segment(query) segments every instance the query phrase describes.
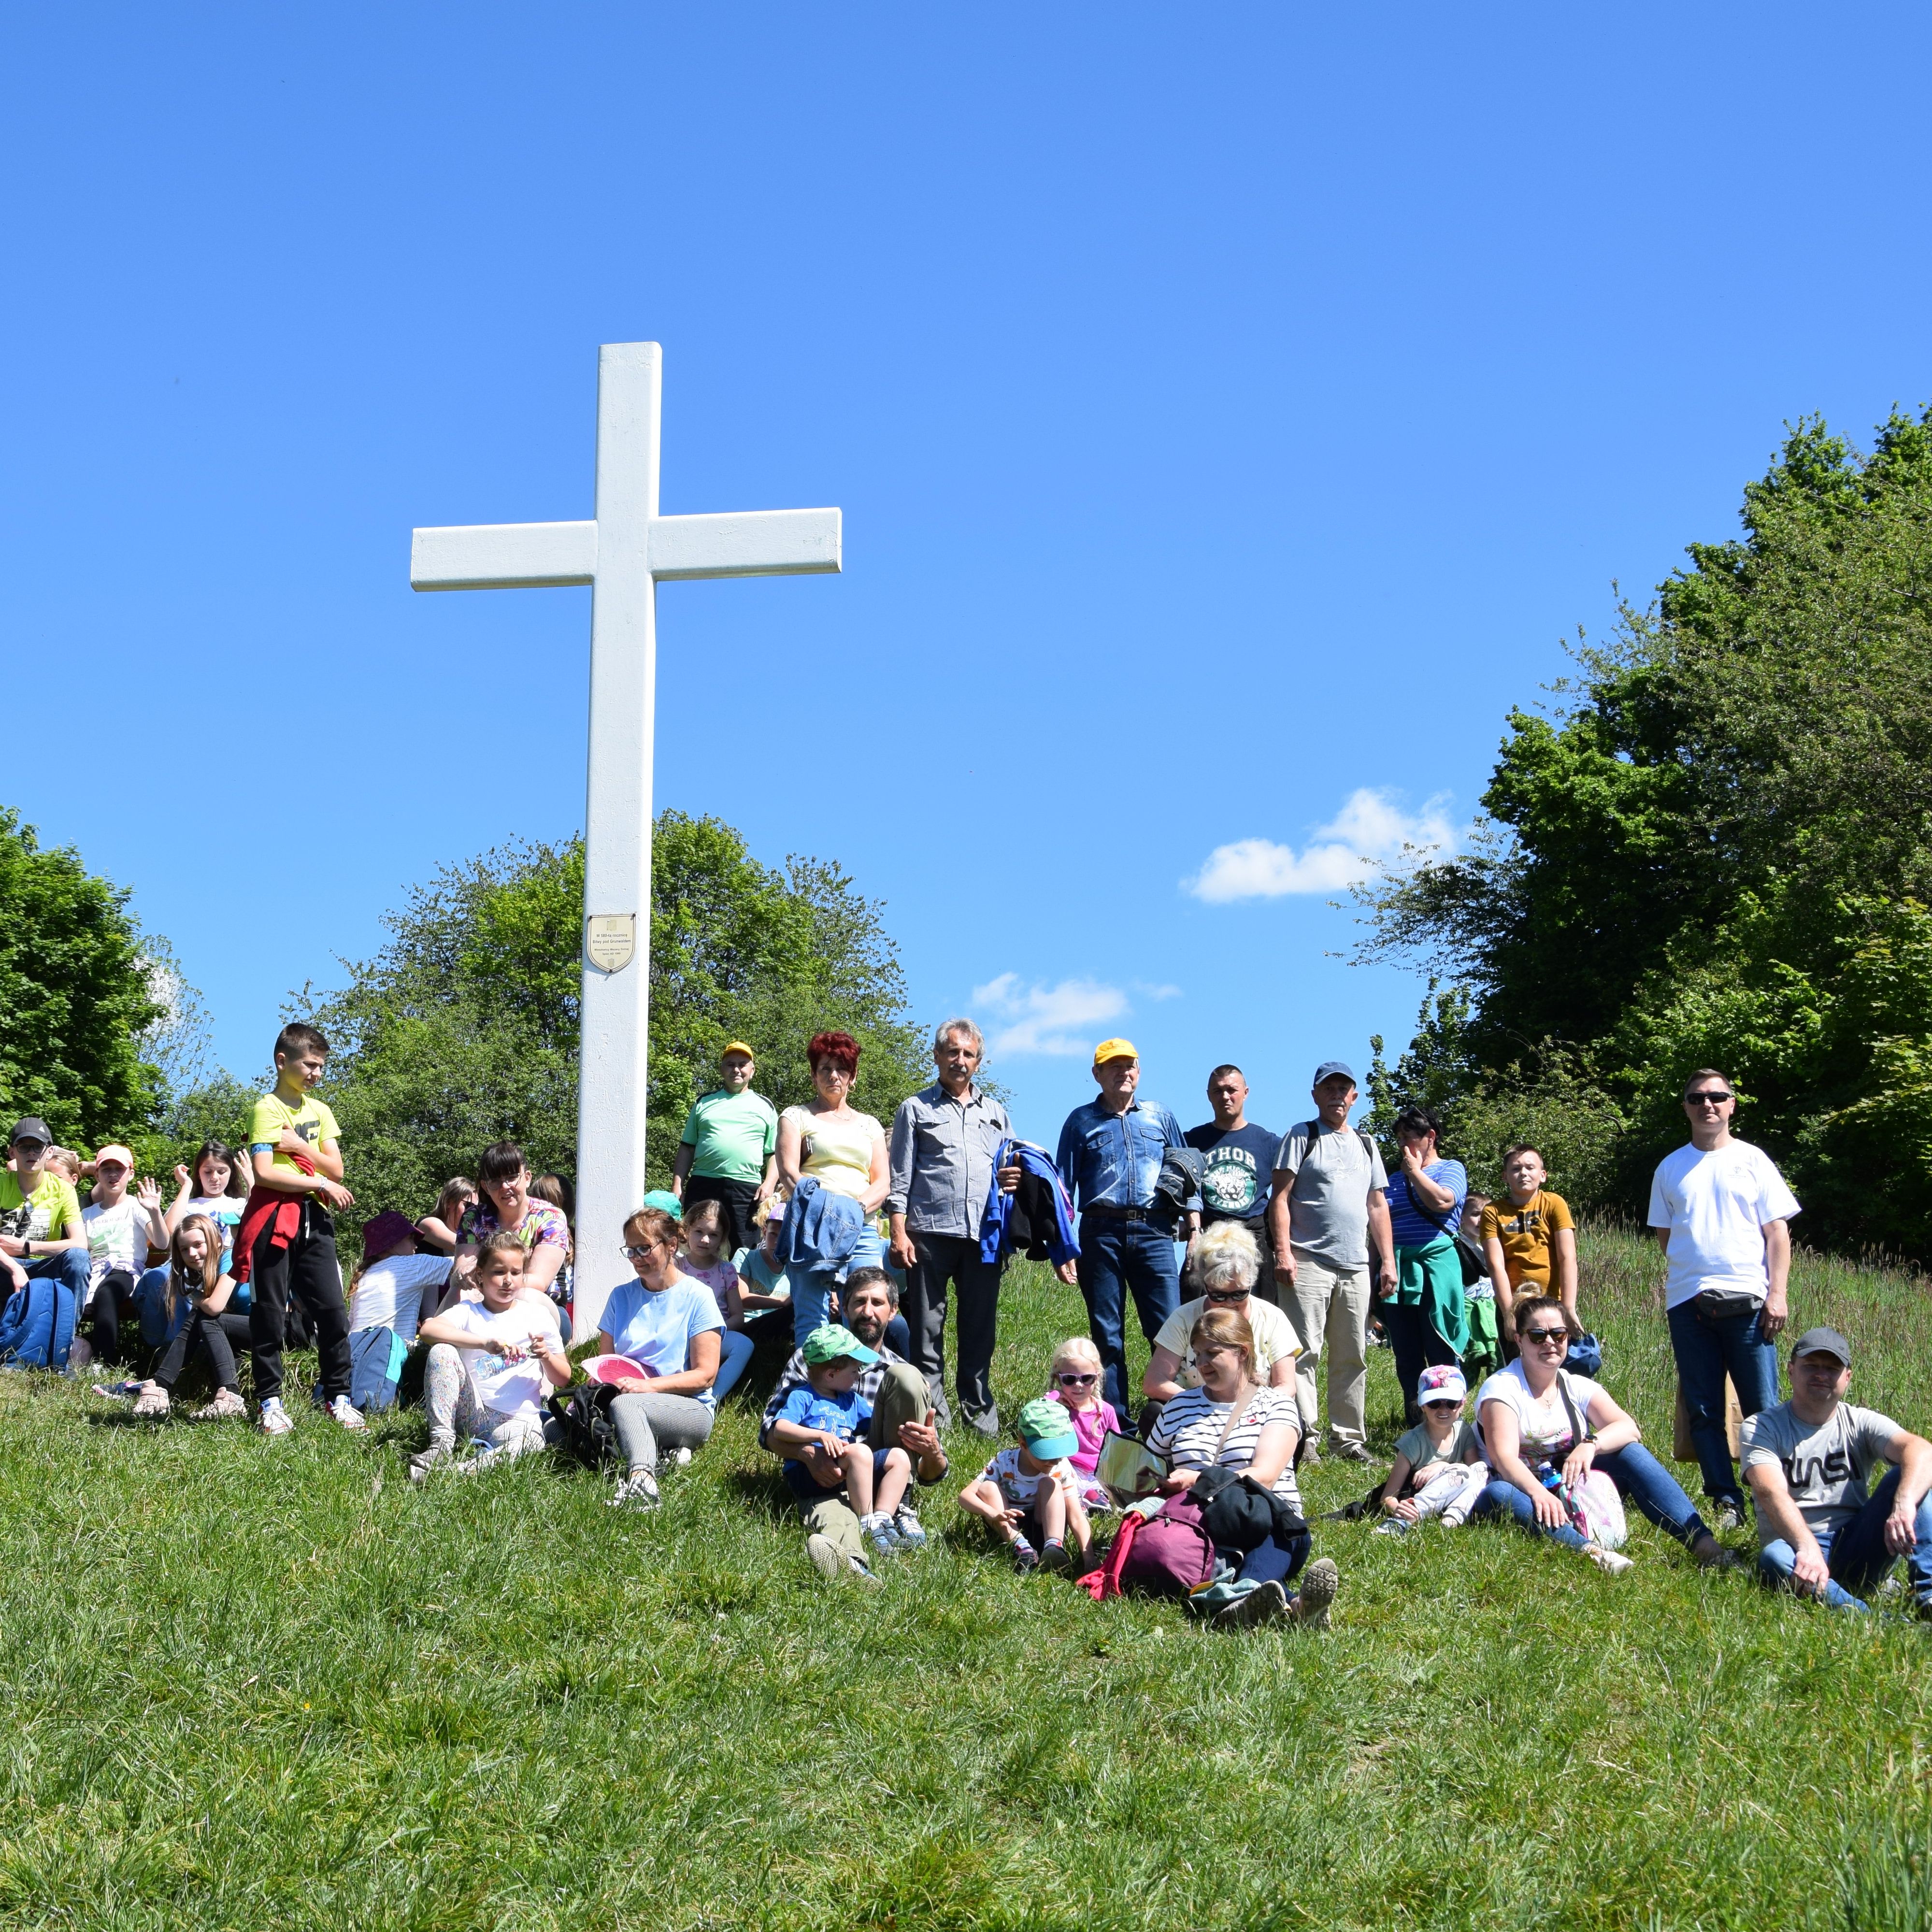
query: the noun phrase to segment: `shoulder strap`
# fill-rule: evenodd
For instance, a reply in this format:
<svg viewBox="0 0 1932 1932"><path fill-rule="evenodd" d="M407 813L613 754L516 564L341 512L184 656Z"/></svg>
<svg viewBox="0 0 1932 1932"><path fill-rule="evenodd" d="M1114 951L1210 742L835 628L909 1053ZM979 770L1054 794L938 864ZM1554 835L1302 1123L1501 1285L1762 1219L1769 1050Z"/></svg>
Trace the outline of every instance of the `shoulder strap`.
<svg viewBox="0 0 1932 1932"><path fill-rule="evenodd" d="M1260 1391L1260 1386L1256 1384L1250 1387L1240 1401L1232 1407L1216 1442L1210 1461L1210 1466L1218 1465L1220 1455L1233 1430Z"/></svg>
<svg viewBox="0 0 1932 1932"><path fill-rule="evenodd" d="M1571 1426L1573 1448L1592 1439L1591 1430L1587 1416L1580 1411L1569 1385L1568 1371L1559 1369L1557 1376L1558 1388Z"/></svg>

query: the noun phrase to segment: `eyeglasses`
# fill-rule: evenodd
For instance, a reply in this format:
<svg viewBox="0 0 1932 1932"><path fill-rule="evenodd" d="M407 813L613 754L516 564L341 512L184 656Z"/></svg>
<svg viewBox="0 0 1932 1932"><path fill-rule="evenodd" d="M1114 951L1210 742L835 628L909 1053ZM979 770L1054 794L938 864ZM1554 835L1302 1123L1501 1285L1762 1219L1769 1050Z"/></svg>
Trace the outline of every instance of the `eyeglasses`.
<svg viewBox="0 0 1932 1932"><path fill-rule="evenodd" d="M666 1251L657 1244L626 1245L622 1251L626 1256L634 1262Z"/></svg>
<svg viewBox="0 0 1932 1932"><path fill-rule="evenodd" d="M1057 1375L1054 1379L1062 1385L1071 1387L1089 1387L1096 1383L1099 1378L1095 1373L1076 1373L1063 1372Z"/></svg>
<svg viewBox="0 0 1932 1932"><path fill-rule="evenodd" d="M1522 1331L1522 1340L1533 1343L1557 1343L1567 1345L1568 1337L1567 1330L1561 1328L1532 1328Z"/></svg>
<svg viewBox="0 0 1932 1932"><path fill-rule="evenodd" d="M1222 1304L1249 1299L1251 1292L1248 1288L1231 1291L1205 1291L1204 1299L1210 1304Z"/></svg>
<svg viewBox="0 0 1932 1932"><path fill-rule="evenodd" d="M1719 1106L1731 1102L1736 1096L1728 1091L1701 1091L1688 1094L1685 1097L1687 1104Z"/></svg>

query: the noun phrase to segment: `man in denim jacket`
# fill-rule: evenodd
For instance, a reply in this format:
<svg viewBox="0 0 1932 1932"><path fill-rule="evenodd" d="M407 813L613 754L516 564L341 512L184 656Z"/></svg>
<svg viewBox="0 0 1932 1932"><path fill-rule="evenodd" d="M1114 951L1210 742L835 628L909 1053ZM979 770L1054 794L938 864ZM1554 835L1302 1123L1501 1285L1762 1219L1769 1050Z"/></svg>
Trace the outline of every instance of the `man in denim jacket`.
<svg viewBox="0 0 1932 1932"><path fill-rule="evenodd" d="M1144 1334L1150 1343L1179 1304L1174 1216L1156 1196L1156 1186L1167 1150L1186 1147L1178 1121L1166 1107L1136 1098L1139 1071L1137 1051L1130 1040L1116 1037L1096 1048L1094 1071L1101 1094L1070 1114L1060 1136L1055 1164L1080 1210L1080 1258L1058 1270L1064 1282L1078 1284L1088 1311L1090 1334L1102 1360L1105 1397L1120 1414L1129 1412L1124 1326L1126 1294L1130 1289ZM1201 1208L1198 1193L1180 1203L1184 1211Z"/></svg>

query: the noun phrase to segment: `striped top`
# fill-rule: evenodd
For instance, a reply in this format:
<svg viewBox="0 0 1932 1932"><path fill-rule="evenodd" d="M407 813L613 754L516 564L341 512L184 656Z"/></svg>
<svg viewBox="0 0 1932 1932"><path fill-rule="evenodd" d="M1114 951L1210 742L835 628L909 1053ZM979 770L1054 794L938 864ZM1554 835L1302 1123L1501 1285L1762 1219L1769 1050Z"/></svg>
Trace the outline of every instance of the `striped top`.
<svg viewBox="0 0 1932 1932"><path fill-rule="evenodd" d="M1202 1471L1216 1462L1240 1473L1252 1464L1262 1431L1271 1424L1285 1423L1298 1433L1300 1426L1294 1389L1263 1388L1256 1391L1216 1456L1214 1450L1233 1404L1214 1402L1202 1388L1184 1390L1165 1405L1147 1437L1147 1446L1175 1468ZM1273 1485L1273 1490L1299 1514L1301 1505L1291 1459Z"/></svg>

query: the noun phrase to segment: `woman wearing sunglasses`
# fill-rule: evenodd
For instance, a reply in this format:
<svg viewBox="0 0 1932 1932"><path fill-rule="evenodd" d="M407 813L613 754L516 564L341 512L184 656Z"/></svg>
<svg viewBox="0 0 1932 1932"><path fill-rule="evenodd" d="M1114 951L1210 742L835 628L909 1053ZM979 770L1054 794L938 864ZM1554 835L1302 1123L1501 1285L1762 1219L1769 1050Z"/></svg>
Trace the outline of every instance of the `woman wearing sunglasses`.
<svg viewBox="0 0 1932 1932"><path fill-rule="evenodd" d="M1141 1414L1141 1432L1144 1435L1164 1404L1202 1381L1188 1341L1195 1324L1203 1314L1214 1308L1240 1316L1247 1322L1254 1341L1256 1378L1265 1388L1292 1387L1299 1346L1291 1318L1281 1308L1253 1294L1262 1259L1256 1239L1242 1222L1231 1220L1214 1224L1196 1239L1188 1258L1188 1274L1197 1294L1181 1305L1156 1333L1142 1387L1149 1406Z"/></svg>
<svg viewBox="0 0 1932 1932"><path fill-rule="evenodd" d="M1475 1517L1508 1513L1522 1526L1580 1551L1612 1574L1630 1568L1630 1558L1596 1544L1574 1526L1567 1504L1539 1472L1550 1468L1573 1491L1593 1471L1609 1478L1619 1494L1646 1518L1685 1545L1700 1564L1729 1564L1736 1561L1719 1545L1682 1488L1640 1442L1639 1426L1598 1383L1563 1367L1570 1336L1568 1318L1560 1300L1539 1294L1518 1300L1514 1309L1519 1359L1484 1382L1478 1396L1478 1429L1492 1478L1472 1514Z"/></svg>

